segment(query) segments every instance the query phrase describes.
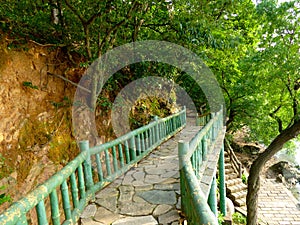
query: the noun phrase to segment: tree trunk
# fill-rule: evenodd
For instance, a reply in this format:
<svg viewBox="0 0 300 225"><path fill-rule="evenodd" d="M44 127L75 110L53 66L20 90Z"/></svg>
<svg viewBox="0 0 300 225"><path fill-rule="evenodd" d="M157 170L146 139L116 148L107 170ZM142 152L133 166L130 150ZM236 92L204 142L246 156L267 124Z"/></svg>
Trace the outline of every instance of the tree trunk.
<svg viewBox="0 0 300 225"><path fill-rule="evenodd" d="M256 225L257 217L257 216L258 194L260 186L260 172L262 168L255 165L255 163L253 163L250 169L250 173L248 179L248 190L246 199L247 205L247 225Z"/></svg>
<svg viewBox="0 0 300 225"><path fill-rule="evenodd" d="M280 150L281 150L285 143L299 135L300 131L300 120L295 122L292 126L282 131L272 142L263 153L261 153L251 166L249 175L248 180L248 189L246 201L247 203L247 225L257 225L257 212L258 194L260 186L260 174L262 169L266 162Z"/></svg>

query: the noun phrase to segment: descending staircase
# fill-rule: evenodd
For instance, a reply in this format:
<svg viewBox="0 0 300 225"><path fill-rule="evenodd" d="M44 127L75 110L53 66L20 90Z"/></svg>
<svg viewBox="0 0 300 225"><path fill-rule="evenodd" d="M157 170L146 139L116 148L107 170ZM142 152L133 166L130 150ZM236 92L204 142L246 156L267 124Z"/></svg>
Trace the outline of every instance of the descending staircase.
<svg viewBox="0 0 300 225"><path fill-rule="evenodd" d="M234 205L238 207L242 207L246 205L247 186L242 182L241 176L242 164L239 162L230 146L227 145L226 151L225 154L225 169L226 187L227 197L231 199L233 201Z"/></svg>

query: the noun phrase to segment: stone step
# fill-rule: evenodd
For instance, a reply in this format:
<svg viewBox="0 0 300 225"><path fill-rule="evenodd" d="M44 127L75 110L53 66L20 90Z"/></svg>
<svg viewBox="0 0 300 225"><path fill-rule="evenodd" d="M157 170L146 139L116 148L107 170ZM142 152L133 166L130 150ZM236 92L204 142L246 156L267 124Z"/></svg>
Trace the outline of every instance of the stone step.
<svg viewBox="0 0 300 225"><path fill-rule="evenodd" d="M239 177L238 174L234 173L230 174L226 174L225 176L225 179L228 180L234 179Z"/></svg>
<svg viewBox="0 0 300 225"><path fill-rule="evenodd" d="M239 199L246 199L247 193L247 191L245 190L241 191L233 193L232 193L228 196L230 196L230 199L234 200L232 201L237 201Z"/></svg>
<svg viewBox="0 0 300 225"><path fill-rule="evenodd" d="M235 173L234 169L231 167L228 169L225 168L225 174L228 175L226 174L231 174Z"/></svg>
<svg viewBox="0 0 300 225"><path fill-rule="evenodd" d="M241 183L242 184L238 184L230 187L228 189L230 193L234 193L248 189L247 188L247 186L245 184Z"/></svg>
<svg viewBox="0 0 300 225"><path fill-rule="evenodd" d="M246 204L246 200L244 199L238 199L237 201L233 201L235 202L233 203L239 207L245 206Z"/></svg>
<svg viewBox="0 0 300 225"><path fill-rule="evenodd" d="M242 182L241 178L233 178L235 179L227 180L226 182L226 186L229 187L237 184L241 184Z"/></svg>
<svg viewBox="0 0 300 225"><path fill-rule="evenodd" d="M225 163L230 163L230 158L228 157L225 158Z"/></svg>
<svg viewBox="0 0 300 225"><path fill-rule="evenodd" d="M239 207L236 206L235 209L235 211L240 213L246 217L247 216L247 212L246 203L245 206Z"/></svg>
<svg viewBox="0 0 300 225"><path fill-rule="evenodd" d="M232 166L231 163L226 163L225 161L225 169L229 169L233 167Z"/></svg>

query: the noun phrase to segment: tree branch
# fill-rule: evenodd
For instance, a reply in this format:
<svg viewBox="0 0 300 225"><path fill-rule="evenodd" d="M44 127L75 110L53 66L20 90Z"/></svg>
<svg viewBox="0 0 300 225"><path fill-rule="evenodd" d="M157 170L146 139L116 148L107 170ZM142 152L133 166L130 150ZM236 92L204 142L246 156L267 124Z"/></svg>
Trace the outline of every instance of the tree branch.
<svg viewBox="0 0 300 225"><path fill-rule="evenodd" d="M101 42L99 48L99 52L101 52L105 44L108 40L111 34L120 27L131 18L132 14L132 12L136 9L137 9L138 5L139 6L141 5L135 1L133 2L131 7L127 13L126 17L114 26L107 31L105 36Z"/></svg>
<svg viewBox="0 0 300 225"><path fill-rule="evenodd" d="M279 105L274 111L269 114L269 116L277 121L278 125L278 130L280 134L283 130L283 123L281 119L277 116L276 115L277 112L281 109L282 105Z"/></svg>
<svg viewBox="0 0 300 225"><path fill-rule="evenodd" d="M87 25L89 25L95 21L95 19L99 17L103 14L109 13L109 12L111 8L110 8L112 1L112 0L108 1L106 3L105 10L106 8L105 12L101 13L103 12L100 11L97 13L91 16L86 22Z"/></svg>
<svg viewBox="0 0 300 225"><path fill-rule="evenodd" d="M66 5L67 5L72 12L77 16L80 21L81 21L82 25L87 23L87 22L82 16L78 10L71 4L70 4L69 0L65 0Z"/></svg>

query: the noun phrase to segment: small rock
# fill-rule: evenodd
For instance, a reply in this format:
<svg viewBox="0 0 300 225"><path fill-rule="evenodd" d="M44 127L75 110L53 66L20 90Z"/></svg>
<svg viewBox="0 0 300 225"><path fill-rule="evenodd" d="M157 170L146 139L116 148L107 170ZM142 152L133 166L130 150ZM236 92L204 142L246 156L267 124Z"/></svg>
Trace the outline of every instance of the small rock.
<svg viewBox="0 0 300 225"><path fill-rule="evenodd" d="M226 197L226 209L227 215L225 215L231 218L232 216L235 212L235 208L233 203L230 199Z"/></svg>
<svg viewBox="0 0 300 225"><path fill-rule="evenodd" d="M16 171L12 173L11 172L10 177L13 178L15 180L17 180L17 175L18 175Z"/></svg>
<svg viewBox="0 0 300 225"><path fill-rule="evenodd" d="M20 163L22 159L21 155L18 155L17 158L16 162L17 161L19 163Z"/></svg>

